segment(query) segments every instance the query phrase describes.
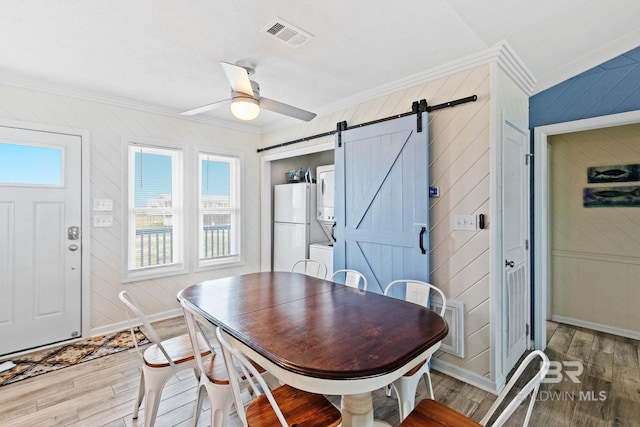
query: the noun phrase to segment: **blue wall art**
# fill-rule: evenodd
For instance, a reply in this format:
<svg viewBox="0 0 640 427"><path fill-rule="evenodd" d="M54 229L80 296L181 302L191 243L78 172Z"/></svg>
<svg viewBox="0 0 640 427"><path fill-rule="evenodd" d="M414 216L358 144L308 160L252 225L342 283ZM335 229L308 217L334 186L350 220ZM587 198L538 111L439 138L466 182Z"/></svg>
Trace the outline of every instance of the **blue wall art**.
<svg viewBox="0 0 640 427"><path fill-rule="evenodd" d="M585 208L600 207L640 207L640 186L622 186L620 187L594 187L584 188L583 193L583 205Z"/></svg>
<svg viewBox="0 0 640 427"><path fill-rule="evenodd" d="M592 183L630 182L640 181L640 164L632 164L628 165L600 166L587 168L587 182Z"/></svg>

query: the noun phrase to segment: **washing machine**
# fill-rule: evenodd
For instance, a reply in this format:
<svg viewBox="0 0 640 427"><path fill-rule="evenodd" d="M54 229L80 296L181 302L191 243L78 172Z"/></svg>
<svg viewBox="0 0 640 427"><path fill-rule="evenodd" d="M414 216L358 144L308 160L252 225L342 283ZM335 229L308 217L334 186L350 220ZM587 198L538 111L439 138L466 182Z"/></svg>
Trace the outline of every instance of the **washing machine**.
<svg viewBox="0 0 640 427"><path fill-rule="evenodd" d="M309 245L309 258L315 260L320 261L326 265L327 269L327 279L331 276L333 272L333 246L332 242L320 242L318 243L313 243Z"/></svg>

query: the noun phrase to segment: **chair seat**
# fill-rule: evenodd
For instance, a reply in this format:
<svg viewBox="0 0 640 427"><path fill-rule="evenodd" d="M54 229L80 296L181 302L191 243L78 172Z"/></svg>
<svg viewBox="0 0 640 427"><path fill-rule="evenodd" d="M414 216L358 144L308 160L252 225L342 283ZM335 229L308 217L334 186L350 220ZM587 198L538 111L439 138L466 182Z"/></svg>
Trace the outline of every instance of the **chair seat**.
<svg viewBox="0 0 640 427"><path fill-rule="evenodd" d="M420 363L409 371L402 376L407 376L407 377L415 375L427 362L426 360Z"/></svg>
<svg viewBox="0 0 640 427"><path fill-rule="evenodd" d="M296 389L287 385L284 385L272 390L272 394L289 425L294 425L298 427L310 427L315 426L330 427L339 425L341 421L341 412L322 395L310 393ZM273 427L281 424L265 394L260 396L250 403L247 409L246 414L248 425L252 427Z"/></svg>
<svg viewBox="0 0 640 427"><path fill-rule="evenodd" d="M226 385L230 384L229 379L228 373L222 355L217 355L217 354L212 357L204 362L204 373L209 379L212 383L222 385ZM251 363L255 366L259 373L263 373L267 371L255 362L251 361Z"/></svg>
<svg viewBox="0 0 640 427"><path fill-rule="evenodd" d="M178 364L194 360L193 350L191 344L189 334L185 334L160 342L174 363ZM154 344L144 351L144 360L146 365L155 368L171 366L156 344ZM201 340L200 345L200 351L203 357L211 353L205 342Z"/></svg>
<svg viewBox="0 0 640 427"><path fill-rule="evenodd" d="M222 385L229 385L229 379L225 364L222 355L217 355L217 354L203 362L204 368L204 372L203 372L212 383Z"/></svg>
<svg viewBox="0 0 640 427"><path fill-rule="evenodd" d="M482 425L476 422L454 410L434 400L428 399L424 399L417 404L415 408L405 419L400 425L400 427L422 427L426 426L435 427L482 427Z"/></svg>

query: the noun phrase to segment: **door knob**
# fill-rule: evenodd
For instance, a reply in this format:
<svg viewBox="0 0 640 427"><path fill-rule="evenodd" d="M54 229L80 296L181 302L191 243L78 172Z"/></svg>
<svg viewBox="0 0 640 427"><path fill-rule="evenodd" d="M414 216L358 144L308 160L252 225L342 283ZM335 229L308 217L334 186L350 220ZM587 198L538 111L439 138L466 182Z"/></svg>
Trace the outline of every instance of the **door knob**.
<svg viewBox="0 0 640 427"><path fill-rule="evenodd" d="M70 244L72 245L69 245L68 249L71 251L77 251L79 247L75 244Z"/></svg>
<svg viewBox="0 0 640 427"><path fill-rule="evenodd" d="M513 268L515 264L514 261L511 261L505 260L505 265L506 267L510 267Z"/></svg>
<svg viewBox="0 0 640 427"><path fill-rule="evenodd" d="M80 231L78 226L70 226L68 229L68 240L78 240L80 236Z"/></svg>

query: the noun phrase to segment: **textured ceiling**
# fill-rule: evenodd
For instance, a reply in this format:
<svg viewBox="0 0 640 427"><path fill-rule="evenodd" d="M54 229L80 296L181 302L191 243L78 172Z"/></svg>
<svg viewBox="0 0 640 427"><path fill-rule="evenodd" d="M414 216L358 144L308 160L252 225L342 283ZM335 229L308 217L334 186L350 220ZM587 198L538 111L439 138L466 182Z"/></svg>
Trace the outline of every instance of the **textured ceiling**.
<svg viewBox="0 0 640 427"><path fill-rule="evenodd" d="M489 2L466 0L337 1L279 0L262 1L180 0L89 1L85 0L2 0L0 22L0 81L133 105L171 114L230 97L230 89L219 62L251 61L258 66L252 78L261 84L261 95L320 114L364 92L374 93L377 88L484 51L506 40L536 80L535 93L640 45L640 3L636 0L605 2L598 0L493 0ZM309 41L295 49L260 31L277 17L313 35ZM265 111L249 125L256 130L281 126L293 121L278 114ZM225 105L198 118L239 126Z"/></svg>

